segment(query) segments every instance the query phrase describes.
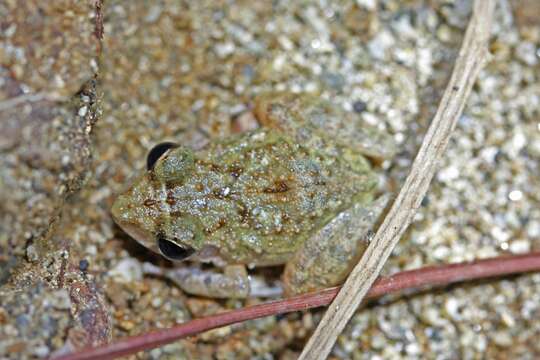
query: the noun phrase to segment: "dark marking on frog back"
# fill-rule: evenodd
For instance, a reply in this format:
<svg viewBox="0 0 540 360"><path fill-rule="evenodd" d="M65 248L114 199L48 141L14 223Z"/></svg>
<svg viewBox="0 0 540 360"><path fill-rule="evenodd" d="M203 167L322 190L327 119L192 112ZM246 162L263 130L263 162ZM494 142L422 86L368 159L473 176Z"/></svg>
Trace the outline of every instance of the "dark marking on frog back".
<svg viewBox="0 0 540 360"><path fill-rule="evenodd" d="M156 204L156 200L152 199L148 198L150 199L145 199L143 203L145 207L151 207L155 205Z"/></svg>
<svg viewBox="0 0 540 360"><path fill-rule="evenodd" d="M240 221L242 224L246 224L248 221L249 212L245 204L239 202L238 207L238 213L241 219Z"/></svg>
<svg viewBox="0 0 540 360"><path fill-rule="evenodd" d="M272 186L264 188L263 191L264 193L269 194L283 193L288 192L290 188L286 181L280 180L275 180L273 186Z"/></svg>
<svg viewBox="0 0 540 360"><path fill-rule="evenodd" d="M176 199L172 191L171 192L170 189L167 192L167 197L166 201L170 206L174 206L176 203Z"/></svg>
<svg viewBox="0 0 540 360"><path fill-rule="evenodd" d="M212 235L213 233L226 226L227 222L227 220L223 218L220 218L216 224L211 228L205 228L204 231L207 235Z"/></svg>
<svg viewBox="0 0 540 360"><path fill-rule="evenodd" d="M243 173L244 169L238 166L233 166L229 168L228 171L230 174L234 179L238 179L242 173Z"/></svg>
<svg viewBox="0 0 540 360"><path fill-rule="evenodd" d="M208 169L211 171L219 173L221 173L223 172L223 168L219 165L215 163L201 159L197 159L196 162L197 165L206 167Z"/></svg>

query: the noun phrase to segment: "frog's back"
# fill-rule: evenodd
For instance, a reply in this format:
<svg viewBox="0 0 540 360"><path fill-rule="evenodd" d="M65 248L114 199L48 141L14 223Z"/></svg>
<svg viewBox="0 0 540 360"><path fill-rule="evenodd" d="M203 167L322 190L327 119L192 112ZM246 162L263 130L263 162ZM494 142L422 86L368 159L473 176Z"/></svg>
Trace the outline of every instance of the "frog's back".
<svg viewBox="0 0 540 360"><path fill-rule="evenodd" d="M351 167L350 163L337 156L332 156L296 143L286 135L267 129L253 132L213 145L196 155L194 172L183 183L170 189L172 210L197 220L203 230L206 243L220 248L223 257L233 262L266 265L284 263L288 258L311 233L324 225L338 213L355 202L367 200L375 184L375 180L368 166L364 168Z"/></svg>

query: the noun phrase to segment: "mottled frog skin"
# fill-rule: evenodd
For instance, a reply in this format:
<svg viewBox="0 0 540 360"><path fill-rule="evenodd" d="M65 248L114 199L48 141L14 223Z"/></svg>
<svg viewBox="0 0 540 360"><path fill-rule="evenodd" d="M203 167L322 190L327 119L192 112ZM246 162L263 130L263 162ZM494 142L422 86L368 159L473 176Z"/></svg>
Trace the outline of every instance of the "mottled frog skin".
<svg viewBox="0 0 540 360"><path fill-rule="evenodd" d="M312 290L340 282L365 248L367 236L388 200L372 202L377 179L368 161L360 154L368 152L372 156L386 157L393 152L390 138L369 128L363 127L363 137L350 134L352 129L334 124L343 120L343 112L320 100L286 94L272 95L258 99L256 113L262 128L215 142L198 152L182 146L168 146L128 190L117 198L112 209L113 218L128 234L145 246L173 260L189 259L198 262L212 262L219 266L234 265L263 266L287 264L284 281L285 290L288 295ZM196 271L190 279L189 272L181 271L178 282L187 292L216 297L245 297L251 292L243 271L228 271L224 274L232 276L234 285L227 285L225 280ZM382 145L379 151L369 144L376 138ZM351 146L351 138L355 138L357 146ZM317 258L327 264L319 264Z"/></svg>

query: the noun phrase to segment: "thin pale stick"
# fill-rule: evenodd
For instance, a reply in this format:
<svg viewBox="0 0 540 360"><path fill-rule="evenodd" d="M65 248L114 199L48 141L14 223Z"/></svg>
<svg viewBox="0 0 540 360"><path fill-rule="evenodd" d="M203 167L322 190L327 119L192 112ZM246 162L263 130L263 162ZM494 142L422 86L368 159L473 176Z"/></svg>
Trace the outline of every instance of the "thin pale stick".
<svg viewBox="0 0 540 360"><path fill-rule="evenodd" d="M495 3L490 0L477 0L474 4L473 12L450 80L441 100L435 116L427 132L407 178L390 210L363 256L350 274L342 288L326 312L314 333L306 345L299 359L325 359L330 352L337 338L360 304L380 272L396 244L411 222L415 213L427 191L431 180L435 172L437 163L441 158L447 146L451 134L461 114L474 82L489 55L487 47Z"/></svg>

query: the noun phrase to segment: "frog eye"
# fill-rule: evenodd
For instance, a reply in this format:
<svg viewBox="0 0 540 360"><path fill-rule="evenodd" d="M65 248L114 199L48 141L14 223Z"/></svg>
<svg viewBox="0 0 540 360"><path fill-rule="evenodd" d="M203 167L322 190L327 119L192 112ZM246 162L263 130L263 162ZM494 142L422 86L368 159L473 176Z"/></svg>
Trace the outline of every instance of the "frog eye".
<svg viewBox="0 0 540 360"><path fill-rule="evenodd" d="M171 260L180 261L185 259L189 257L195 253L195 251L192 247L183 245L181 246L174 242L163 238L158 238L158 247L162 255L167 258Z"/></svg>
<svg viewBox="0 0 540 360"><path fill-rule="evenodd" d="M186 177L190 177L194 170L195 166L195 159L193 151L188 148L174 144L175 149L168 154L162 155L156 162L150 170L152 170L156 179L165 182L174 182L181 183Z"/></svg>
<svg viewBox="0 0 540 360"><path fill-rule="evenodd" d="M152 170L155 164L165 153L171 149L178 147L180 145L170 142L164 142L156 145L151 149L147 156L147 170Z"/></svg>

